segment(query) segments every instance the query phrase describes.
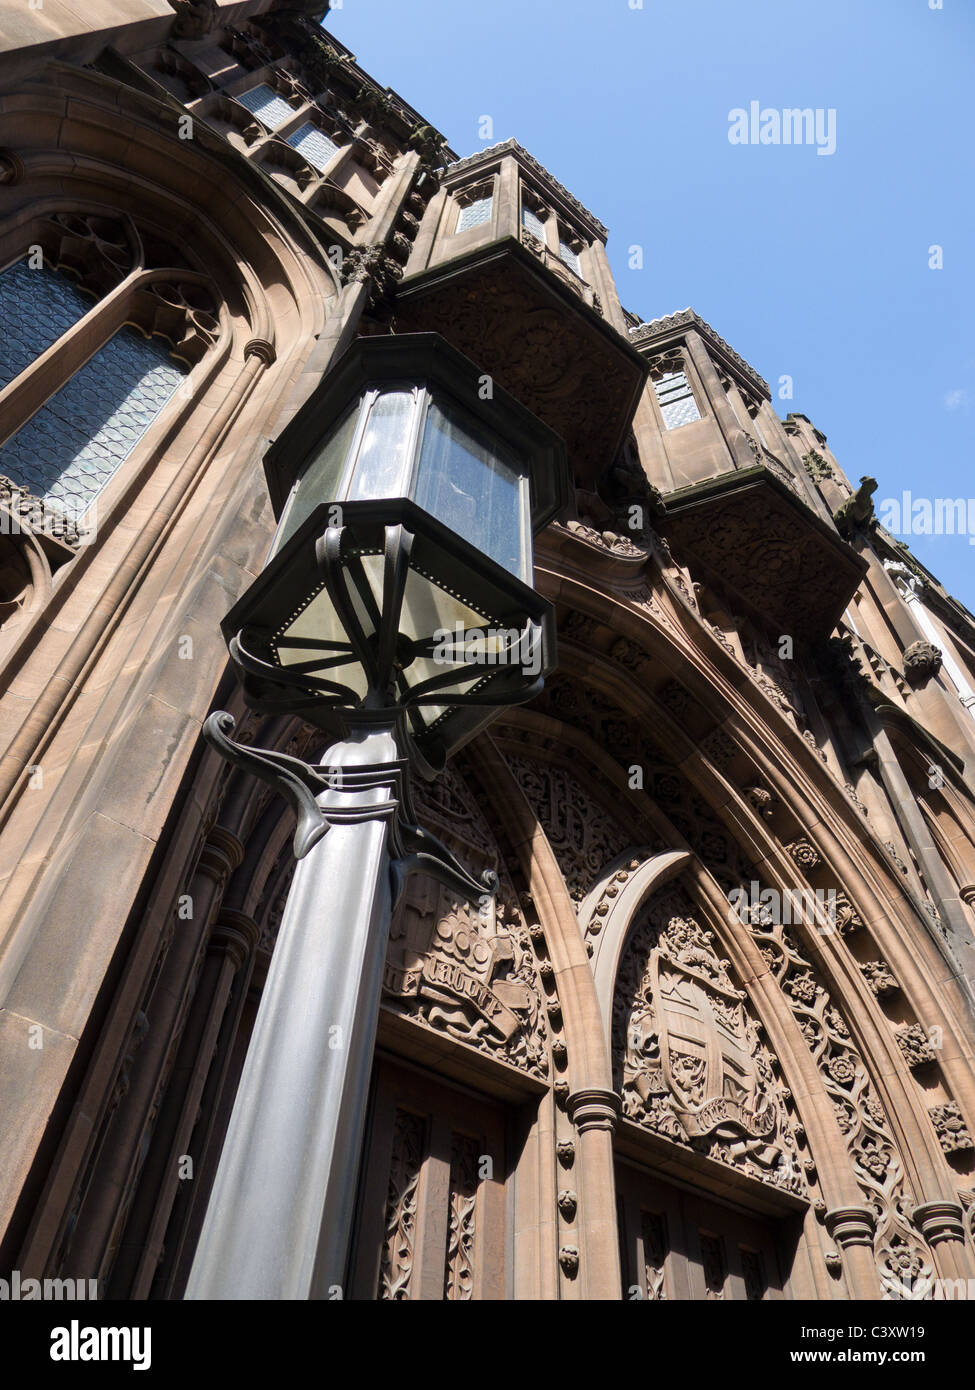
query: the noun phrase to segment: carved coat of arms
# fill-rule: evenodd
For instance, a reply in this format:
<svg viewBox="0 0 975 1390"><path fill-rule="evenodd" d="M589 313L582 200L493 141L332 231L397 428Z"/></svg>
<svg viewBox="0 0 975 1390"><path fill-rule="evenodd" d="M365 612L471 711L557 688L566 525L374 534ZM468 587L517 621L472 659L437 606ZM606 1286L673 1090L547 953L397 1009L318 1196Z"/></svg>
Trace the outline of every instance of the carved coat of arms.
<svg viewBox="0 0 975 1390"><path fill-rule="evenodd" d="M619 998L617 1018L626 1027L622 1083L625 1113L660 1133L795 1190L802 1185L785 1127L782 1103L769 1056L746 1006L746 996L729 977L728 962L719 958L712 947L712 934L687 915L665 915L657 932L645 929L630 968L629 999Z"/></svg>

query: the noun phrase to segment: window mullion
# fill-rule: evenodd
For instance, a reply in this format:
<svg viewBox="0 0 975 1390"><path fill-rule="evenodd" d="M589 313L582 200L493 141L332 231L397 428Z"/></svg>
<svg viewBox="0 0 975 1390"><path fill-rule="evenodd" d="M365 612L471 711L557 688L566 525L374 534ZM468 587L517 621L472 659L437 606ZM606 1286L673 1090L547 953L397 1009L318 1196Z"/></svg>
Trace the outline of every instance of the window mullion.
<svg viewBox="0 0 975 1390"><path fill-rule="evenodd" d="M89 311L73 325L0 392L0 446L12 437L57 390L124 325L131 296L136 283L147 275L144 271L134 270L110 292L95 303Z"/></svg>

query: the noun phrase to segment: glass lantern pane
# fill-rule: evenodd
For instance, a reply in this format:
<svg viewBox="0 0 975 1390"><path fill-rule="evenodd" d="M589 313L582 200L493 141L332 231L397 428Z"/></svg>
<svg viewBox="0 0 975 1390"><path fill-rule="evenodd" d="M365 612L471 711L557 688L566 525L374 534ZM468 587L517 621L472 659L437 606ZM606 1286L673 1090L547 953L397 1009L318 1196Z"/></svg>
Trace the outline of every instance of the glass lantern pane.
<svg viewBox="0 0 975 1390"><path fill-rule="evenodd" d="M333 501L338 497L343 473L359 416L357 405L344 418L340 424L326 440L322 449L308 464L294 488L282 518L271 552L275 554L299 528L319 503Z"/></svg>
<svg viewBox="0 0 975 1390"><path fill-rule="evenodd" d="M438 585L431 579L411 569L408 574L399 629L405 637L418 641L433 638L443 645L443 654L414 659L403 673L410 689L452 670L459 675L467 668L471 674L444 692L444 705L418 707L417 717L428 727L448 709L452 695L468 691L485 676L484 670L450 658L462 655L464 634L480 631L489 620Z"/></svg>
<svg viewBox="0 0 975 1390"><path fill-rule="evenodd" d="M410 451L414 413L417 403L413 391L389 391L378 396L372 406L348 491L347 500L366 500L407 496L409 491Z"/></svg>
<svg viewBox="0 0 975 1390"><path fill-rule="evenodd" d="M527 478L523 470L499 450L497 442L484 435L474 420L453 407L432 401L428 414L421 452L415 496L417 504L507 570L528 583L529 548L526 542Z"/></svg>

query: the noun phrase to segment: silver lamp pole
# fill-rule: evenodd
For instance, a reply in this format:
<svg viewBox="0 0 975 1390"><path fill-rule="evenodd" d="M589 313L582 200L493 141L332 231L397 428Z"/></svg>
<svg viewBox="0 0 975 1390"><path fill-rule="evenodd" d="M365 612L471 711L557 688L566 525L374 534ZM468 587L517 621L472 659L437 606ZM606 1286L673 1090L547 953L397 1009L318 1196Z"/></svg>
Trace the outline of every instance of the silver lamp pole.
<svg viewBox="0 0 975 1390"><path fill-rule="evenodd" d="M326 816L342 817L296 866L240 1082L238 1103L234 1108L187 1289L186 1299L319 1299L341 1297L378 1014L390 908L389 812L396 787L380 777L368 790L325 790L318 803ZM332 746L322 760L340 773L380 764L395 770L398 751L390 731L378 731Z"/></svg>
<svg viewBox="0 0 975 1390"><path fill-rule="evenodd" d="M429 334L410 342L371 339L355 348L278 442L268 478L283 518L268 565L222 624L249 703L256 709L292 713L344 737L330 745L318 764L233 741L231 715L217 711L204 723L204 736L230 762L271 783L297 811L296 866L187 1287L186 1299L329 1299L343 1296L391 914L406 874L421 869L471 901L494 896L496 875L473 879L443 845L414 823L406 755L431 777L447 755L492 718L492 707L531 700L554 664L554 610L531 589L531 532L552 516L564 499L566 472L562 442L501 392L474 415L428 386L403 387L404 367L423 359L433 381L461 377L465 400L476 400L477 369ZM286 498L279 469L305 458Z"/></svg>

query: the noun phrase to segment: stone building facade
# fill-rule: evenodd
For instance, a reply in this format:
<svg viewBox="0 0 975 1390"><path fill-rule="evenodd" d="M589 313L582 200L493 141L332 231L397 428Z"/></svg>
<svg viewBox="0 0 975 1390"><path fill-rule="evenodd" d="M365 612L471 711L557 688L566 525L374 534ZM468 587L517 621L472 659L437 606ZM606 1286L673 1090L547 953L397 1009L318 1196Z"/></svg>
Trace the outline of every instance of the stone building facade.
<svg viewBox="0 0 975 1390"><path fill-rule="evenodd" d="M558 606L559 666L539 700L502 715L417 794L422 820L474 870L496 868L502 888L490 923L427 879L412 880L393 922L347 1296L368 1299L855 1299L923 1293L929 1280L975 1277L975 805L975 620L874 517L869 478L854 487L809 419L776 416L765 381L692 309L646 321L620 305L599 220L514 140L461 159L401 96L376 84L319 24L323 6L301 0L69 0L0 13L0 303L2 310L0 537L0 1262L27 1277L97 1278L104 1297L181 1298L294 864L292 813L260 783L222 763L199 735L209 710L227 707L256 745L313 755L316 735L295 719L249 713L229 668L219 621L261 568L273 530L261 455L356 335L438 331L565 438L573 471L570 510L538 539L535 585Z"/></svg>

